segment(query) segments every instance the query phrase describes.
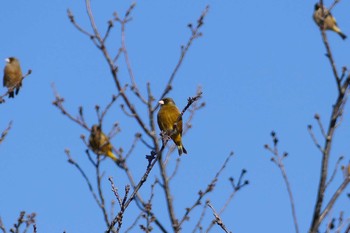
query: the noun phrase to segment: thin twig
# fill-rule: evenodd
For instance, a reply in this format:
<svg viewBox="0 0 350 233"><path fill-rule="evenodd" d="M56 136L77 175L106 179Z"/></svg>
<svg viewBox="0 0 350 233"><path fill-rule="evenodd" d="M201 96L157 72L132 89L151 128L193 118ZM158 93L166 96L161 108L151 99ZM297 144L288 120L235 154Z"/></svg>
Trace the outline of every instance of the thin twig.
<svg viewBox="0 0 350 233"><path fill-rule="evenodd" d="M214 222L219 226L227 233L231 233L232 232L228 230L223 222L221 218L217 213L214 208L211 204L210 202L206 204L212 209L213 213L213 214L215 218Z"/></svg>
<svg viewBox="0 0 350 233"><path fill-rule="evenodd" d="M178 229L180 229L182 225L189 217L189 215L193 210L196 207L201 204L201 201L205 196L207 194L213 190L222 172L226 167L229 161L229 160L234 154L232 151L228 156L219 170L216 174L212 181L210 182L204 192L200 190L198 193L198 197L197 199L191 207L187 208L186 207L186 211L179 223Z"/></svg>
<svg viewBox="0 0 350 233"><path fill-rule="evenodd" d="M350 176L347 176L342 183L338 188L328 203L325 208L321 213L319 217L318 224L319 222L319 224L315 226L317 230L320 224L327 215L329 212L333 207L338 198L343 192L349 183L350 181Z"/></svg>
<svg viewBox="0 0 350 233"><path fill-rule="evenodd" d="M101 204L98 198L89 179L84 171L80 166L80 165L73 160L68 149L66 149L65 152L68 158L68 162L76 167L81 174L85 180L92 195L94 199L98 205L100 208L101 206Z"/></svg>
<svg viewBox="0 0 350 233"><path fill-rule="evenodd" d="M62 114L66 115L68 118L84 128L85 129L89 131L90 131L90 129L86 122L82 119L85 119L81 117L74 117L63 107L64 98L60 97L55 87L54 83L52 83L52 87L55 97L55 99L52 104L58 108L60 111L61 109ZM80 109L79 114L82 114L82 112Z"/></svg>
<svg viewBox="0 0 350 233"><path fill-rule="evenodd" d="M169 92L172 88L172 83L180 67L181 66L186 55L194 40L201 36L202 34L200 30L204 23L204 20L209 10L209 6L207 5L197 21L197 24L195 28L193 28L192 24L188 24L191 30L191 35L186 45L181 47L181 51L179 59L166 85L166 87L160 98L161 99L163 99ZM153 111L154 111L158 108L159 104L158 102Z"/></svg>
<svg viewBox="0 0 350 233"><path fill-rule="evenodd" d="M291 187L286 171L283 161L287 156L289 154L285 152L281 155L279 154L278 149L278 143L279 141L274 130L273 132L272 130L271 135L273 142L273 148L266 144L264 148L268 150L275 156L271 158L271 161L275 163L278 167L282 174L283 179L285 183L289 197L292 213L294 224L295 229L296 233L299 233L299 228L296 214L295 205L295 204Z"/></svg>
<svg viewBox="0 0 350 233"><path fill-rule="evenodd" d="M2 143L5 138L12 127L12 121L10 121L6 129L1 133L0 140L0 145Z"/></svg>
<svg viewBox="0 0 350 233"><path fill-rule="evenodd" d="M338 169L340 163L343 159L345 157L341 156L340 156L337 161L335 167L331 176L329 180L326 184L326 189L328 186L333 180L335 176Z"/></svg>
<svg viewBox="0 0 350 233"><path fill-rule="evenodd" d="M30 68L24 76L22 76L22 78L20 80L13 85L13 88L18 86L18 84L19 84L27 77L32 73L32 71ZM8 95L11 90L11 88L7 90L4 94L0 96L0 104L5 102L4 97Z"/></svg>

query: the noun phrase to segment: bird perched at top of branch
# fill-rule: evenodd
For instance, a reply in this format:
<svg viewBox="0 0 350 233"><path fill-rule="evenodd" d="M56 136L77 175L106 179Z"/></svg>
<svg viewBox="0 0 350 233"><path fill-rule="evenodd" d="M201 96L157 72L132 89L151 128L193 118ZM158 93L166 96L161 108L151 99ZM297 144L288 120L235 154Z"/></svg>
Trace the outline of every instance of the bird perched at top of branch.
<svg viewBox="0 0 350 233"><path fill-rule="evenodd" d="M92 126L91 133L89 139L89 144L91 148L96 154L101 155L101 154L109 157L115 161L117 161L117 157L113 154L112 150L112 146L109 141L108 137L102 132L101 127L100 125L96 125L96 124Z"/></svg>
<svg viewBox="0 0 350 233"><path fill-rule="evenodd" d="M9 96L9 98L14 98L14 93L17 95L21 86L22 86L22 73L20 65L19 60L14 57L10 57L5 59L7 63L5 66L4 71L3 82L3 86L8 88Z"/></svg>
<svg viewBox="0 0 350 233"><path fill-rule="evenodd" d="M158 102L161 104L157 117L158 124L161 131L164 131L167 135L171 137L171 138L177 146L178 150L178 154L180 155L183 153L187 154L187 152L182 143L182 127L183 129L181 113L180 112L176 106L174 101L170 98L164 98ZM175 123L176 124L176 128L174 130L174 128Z"/></svg>
<svg viewBox="0 0 350 233"><path fill-rule="evenodd" d="M319 27L323 27L326 30L331 30L339 34L343 40L347 38L347 37L339 28L335 19L326 7L323 6L323 11L321 5L318 3L316 3L315 6L314 15L313 13L313 18L315 22Z"/></svg>

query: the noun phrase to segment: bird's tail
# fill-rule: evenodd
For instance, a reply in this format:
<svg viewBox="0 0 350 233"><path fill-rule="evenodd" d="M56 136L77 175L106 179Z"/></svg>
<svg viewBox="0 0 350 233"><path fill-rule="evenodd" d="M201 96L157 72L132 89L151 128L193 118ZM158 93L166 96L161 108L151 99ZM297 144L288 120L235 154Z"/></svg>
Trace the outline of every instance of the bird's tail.
<svg viewBox="0 0 350 233"><path fill-rule="evenodd" d="M112 151L108 151L106 155L112 159L116 162L118 159L117 158Z"/></svg>
<svg viewBox="0 0 350 233"><path fill-rule="evenodd" d="M341 37L344 41L347 37L345 34L340 31L340 32L337 33L341 36Z"/></svg>
<svg viewBox="0 0 350 233"><path fill-rule="evenodd" d="M14 91L10 91L9 94L9 98L14 98Z"/></svg>
<svg viewBox="0 0 350 233"><path fill-rule="evenodd" d="M343 40L345 40L347 37L340 29L337 25L333 25L335 26L331 29L340 35Z"/></svg>
<svg viewBox="0 0 350 233"><path fill-rule="evenodd" d="M181 157L182 153L187 154L187 151L182 144L181 144L177 146L178 150L178 153Z"/></svg>

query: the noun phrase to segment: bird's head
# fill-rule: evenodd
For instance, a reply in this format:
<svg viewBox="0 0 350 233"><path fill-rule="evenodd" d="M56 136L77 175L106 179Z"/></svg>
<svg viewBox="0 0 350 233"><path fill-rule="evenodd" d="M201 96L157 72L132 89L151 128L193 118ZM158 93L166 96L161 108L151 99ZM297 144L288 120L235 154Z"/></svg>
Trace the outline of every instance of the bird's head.
<svg viewBox="0 0 350 233"><path fill-rule="evenodd" d="M91 134L95 135L99 133L98 132L102 131L101 130L101 126L96 124L92 126L91 130Z"/></svg>
<svg viewBox="0 0 350 233"><path fill-rule="evenodd" d="M319 2L317 2L314 7L315 9L316 12L320 7L320 6Z"/></svg>
<svg viewBox="0 0 350 233"><path fill-rule="evenodd" d="M4 60L8 63L18 62L18 60L14 57L9 57Z"/></svg>
<svg viewBox="0 0 350 233"><path fill-rule="evenodd" d="M175 105L175 103L173 99L171 98L164 98L158 102L160 103L158 104L165 105Z"/></svg>

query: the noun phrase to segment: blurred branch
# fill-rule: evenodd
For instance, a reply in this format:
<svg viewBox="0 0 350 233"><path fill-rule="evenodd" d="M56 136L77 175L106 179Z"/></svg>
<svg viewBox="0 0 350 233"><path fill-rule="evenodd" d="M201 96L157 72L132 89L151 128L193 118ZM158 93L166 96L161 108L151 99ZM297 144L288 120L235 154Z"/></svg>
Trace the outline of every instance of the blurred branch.
<svg viewBox="0 0 350 233"><path fill-rule="evenodd" d="M5 138L12 127L12 121L10 121L6 129L1 133L0 140L0 145L2 143Z"/></svg>
<svg viewBox="0 0 350 233"><path fill-rule="evenodd" d="M320 214L318 221L319 225L322 222L332 208L335 203L340 195L341 195L349 183L350 181L350 175L348 175L341 184L333 195L323 211ZM318 228L319 226L320 225L315 226Z"/></svg>
<svg viewBox="0 0 350 233"><path fill-rule="evenodd" d="M345 157L341 156L338 158L338 159L332 174L329 180L326 184L326 189L328 186L333 180L335 176L338 169L340 163L343 159Z"/></svg>
<svg viewBox="0 0 350 233"><path fill-rule="evenodd" d="M271 135L273 142L273 148L272 148L267 144L265 145L265 149L266 149L272 153L274 157L271 158L271 161L275 163L277 165L281 172L287 189L290 201L292 212L293 219L296 233L299 233L299 228L296 214L295 205L295 204L291 187L288 177L286 173L285 167L283 163L283 161L288 155L287 151L286 153L285 151L282 155L279 154L278 149L278 143L279 141L274 130L273 132L272 130Z"/></svg>
<svg viewBox="0 0 350 233"><path fill-rule="evenodd" d="M125 232L126 233L130 232L133 228L135 228L136 225L142 216L143 213L140 213L134 221L130 226L130 227L127 228Z"/></svg>
<svg viewBox="0 0 350 233"><path fill-rule="evenodd" d="M200 216L195 227L192 232L193 233L194 233L198 230L197 229L201 231L199 232L202 232L203 226L201 225L205 215L209 201L208 199L205 204L204 206L203 204L203 208Z"/></svg>
<svg viewBox="0 0 350 233"><path fill-rule="evenodd" d="M342 77L339 77L336 66L324 27L320 27L323 42L326 48L327 54L333 73L334 78L336 82L338 91L338 96L333 107L331 115L323 149L322 158L322 162L320 175L320 179L313 217L309 232L314 233L318 232L318 228L324 218L324 214L328 212L326 208L321 214L321 210L324 202L324 196L326 191L327 185L328 166L330 155L331 148L335 131L340 122L342 118L344 108L347 101L347 97L350 80L350 74L344 80L346 68L343 68L343 73ZM339 188L336 193L333 197L339 197L338 191L342 191L344 190ZM327 204L331 207L334 203L336 201L332 202L333 199ZM347 186L347 182L343 182L341 186L343 185ZM323 6L323 1L321 0L320 1L321 6ZM339 1L335 0L334 5Z"/></svg>
<svg viewBox="0 0 350 233"><path fill-rule="evenodd" d="M23 232L21 233L26 233L31 226L35 226L36 221L35 216L36 218L36 213L26 214L25 211L21 211L16 223L12 225L14 226L9 230L9 232L14 233L18 233ZM7 232L2 222L1 217L0 219L0 229L5 233ZM24 230L23 227L22 227L23 231L20 231L21 227L24 225ZM36 228L37 227L34 227L34 233Z"/></svg>
<svg viewBox="0 0 350 233"><path fill-rule="evenodd" d="M210 202L206 204L212 209L213 213L213 214L215 218L214 222L219 226L227 233L231 233L232 232L228 230L224 224L221 218L217 213L214 208L211 204Z"/></svg>
<svg viewBox="0 0 350 233"><path fill-rule="evenodd" d="M235 185L234 178L230 176L229 180L233 188L233 190L227 199L225 203L218 213L219 216L223 214L223 213L230 203L235 195L240 189L249 184L249 181L244 179L244 177L247 172L245 169L242 169L240 176L236 184ZM207 232L209 232L211 228L215 225L216 221L212 221L210 225L208 227L206 231Z"/></svg>
<svg viewBox="0 0 350 233"><path fill-rule="evenodd" d="M123 53L124 55L125 61L129 75L131 82L131 89L134 93L141 101L143 103L147 105L148 101L142 96L137 85L131 64L128 52L126 45L125 34L125 25L131 20L130 15L132 11L135 7L137 3L133 3L129 8L123 19L120 19L116 14L115 20L120 23L121 27L121 47L119 51Z"/></svg>
<svg viewBox="0 0 350 233"><path fill-rule="evenodd" d="M204 24L204 20L209 10L209 6L207 5L197 21L197 23L195 27L194 28L192 24L188 24L188 28L189 27L191 31L191 35L186 45L185 46L181 46L181 51L179 59L169 79L165 89L160 98L158 99L163 99L170 91L172 88L172 83L186 55L194 40L203 35L200 31L201 28ZM158 108L159 104L158 102L157 104L153 110L154 111Z"/></svg>
<svg viewBox="0 0 350 233"><path fill-rule="evenodd" d="M15 87L21 82L28 76L32 73L32 71L30 68L24 76L23 76L21 80L13 85L13 87ZM8 95L12 88L11 88L7 90L4 94L0 96L0 104L5 102L4 97Z"/></svg>
<svg viewBox="0 0 350 233"><path fill-rule="evenodd" d="M218 180L221 174L226 167L230 159L234 154L232 151L228 156L219 170L216 174L212 181L210 182L205 190L205 191L200 190L198 193L198 197L197 199L191 207L186 208L186 212L185 213L179 222L177 229L178 230L180 230L182 225L185 221L189 219L189 216L192 211L198 206L200 205L203 198L209 193L213 191Z"/></svg>
<svg viewBox="0 0 350 233"><path fill-rule="evenodd" d="M83 115L83 109L81 106L79 109L79 117L74 117L63 107L64 98L60 97L55 87L54 83L53 82L52 87L55 97L55 99L52 104L58 108L61 112L62 114L67 116L70 119L87 130L90 131L90 129L86 122L85 121Z"/></svg>

